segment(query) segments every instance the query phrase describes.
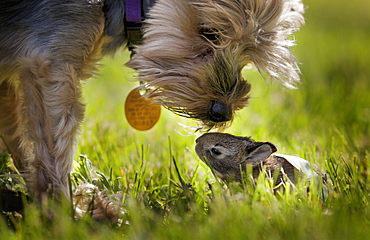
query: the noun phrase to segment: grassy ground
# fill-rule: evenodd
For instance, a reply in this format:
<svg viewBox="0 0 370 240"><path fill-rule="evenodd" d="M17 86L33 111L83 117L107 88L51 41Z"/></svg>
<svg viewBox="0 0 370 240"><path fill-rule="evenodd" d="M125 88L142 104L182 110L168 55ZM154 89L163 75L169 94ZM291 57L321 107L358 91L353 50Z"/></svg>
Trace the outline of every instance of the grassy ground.
<svg viewBox="0 0 370 240"><path fill-rule="evenodd" d="M307 186L298 185L296 191L274 195L267 181L260 179L257 187L247 182L244 187L219 183L209 170L197 157L194 151L194 141L198 135L191 129L183 126L197 126L194 121L180 118L164 110L159 122L151 131L139 132L130 128L124 117L124 102L128 92L136 83L130 69L121 67L127 59L127 52L118 55L113 59L105 59L100 76L89 81L85 87L85 99L88 104L85 121L76 153L86 155L94 167L93 173L97 170L102 174L97 176L95 182L110 193L122 193L122 205L125 212L120 226L106 222L94 222L87 217L77 221L71 220L69 204L63 207L53 207L54 221L50 222L43 212L38 210L33 205L27 206L24 220L14 220L14 232L0 219L1 239L120 239L124 238L135 239L370 239L370 169L370 125L370 57L367 45L370 41L370 2L366 0L342 1L329 0L325 1L307 1L306 24L296 37L298 45L294 50L301 64L302 82L298 90L287 89L277 82L266 82L253 70L245 70L244 75L252 84L252 98L249 107L242 111L227 132L237 135L251 136L256 140L272 142L279 148L279 152L304 157L327 171L332 184L328 184L328 194L324 199L312 185L310 194L305 194Z"/></svg>

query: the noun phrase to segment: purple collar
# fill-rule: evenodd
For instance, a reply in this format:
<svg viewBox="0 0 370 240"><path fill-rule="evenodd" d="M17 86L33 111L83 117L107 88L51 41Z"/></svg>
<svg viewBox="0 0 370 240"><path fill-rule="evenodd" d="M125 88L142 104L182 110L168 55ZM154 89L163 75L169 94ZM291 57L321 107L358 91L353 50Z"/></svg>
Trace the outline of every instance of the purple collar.
<svg viewBox="0 0 370 240"><path fill-rule="evenodd" d="M141 33L142 21L145 19L150 7L153 5L156 0L122 0L125 1L125 28L127 41L127 45L129 49L133 54L134 50L134 46L140 44L142 38L142 31Z"/></svg>
<svg viewBox="0 0 370 240"><path fill-rule="evenodd" d="M141 0L126 0L126 5L125 9L126 13L126 22L140 23L142 20Z"/></svg>

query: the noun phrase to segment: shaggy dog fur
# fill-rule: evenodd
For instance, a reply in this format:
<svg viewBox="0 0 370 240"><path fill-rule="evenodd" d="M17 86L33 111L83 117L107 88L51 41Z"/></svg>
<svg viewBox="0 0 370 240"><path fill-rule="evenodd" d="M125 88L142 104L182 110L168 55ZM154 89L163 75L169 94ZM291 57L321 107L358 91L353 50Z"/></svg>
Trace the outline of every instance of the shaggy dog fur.
<svg viewBox="0 0 370 240"><path fill-rule="evenodd" d="M81 100L81 81L90 78L96 71L96 63L104 54L115 52L117 48L126 44L124 0L74 0L64 1L42 0L36 1L16 0L2 0L0 5L0 134L5 140L18 168L23 170L32 191L37 195L48 192L68 194L67 176L72 167L73 151L80 124L84 117L84 105ZM158 0L150 11L143 30L144 36L142 43L135 49L136 53L127 65L138 71L138 78L147 90L147 97L180 115L200 120L206 128L224 127L232 120L235 111L247 105L250 84L241 77L241 70L246 64L252 63L262 72L289 85L299 80L299 68L289 48L294 45L294 40L289 36L303 24L303 4L298 0Z"/></svg>

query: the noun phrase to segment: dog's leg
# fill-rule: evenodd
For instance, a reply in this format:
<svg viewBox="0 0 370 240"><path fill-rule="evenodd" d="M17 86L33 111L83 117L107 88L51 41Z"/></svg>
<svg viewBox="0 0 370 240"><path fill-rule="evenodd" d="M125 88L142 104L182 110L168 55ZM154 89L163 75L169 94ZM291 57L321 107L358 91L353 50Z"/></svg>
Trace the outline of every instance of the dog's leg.
<svg viewBox="0 0 370 240"><path fill-rule="evenodd" d="M28 141L34 143L34 155L27 160L30 164L28 181L37 196L43 195L45 193L50 191L55 194L63 193L68 196L68 184L67 177L71 170L74 153L74 147L79 126L84 114L84 105L80 102L81 96L81 87L78 75L73 67L67 63L62 63L52 62L40 57L23 59L21 63L20 79L24 95L22 110L22 116L24 123L27 127L26 134Z"/></svg>
<svg viewBox="0 0 370 240"><path fill-rule="evenodd" d="M16 86L8 81L4 80L0 85L0 134L2 138L0 141L1 151L9 151L12 155L14 163L18 169L22 171L26 167L22 164L21 160L25 158L26 152L32 153L27 150L26 144L20 145L22 132L20 116L20 95L16 90Z"/></svg>

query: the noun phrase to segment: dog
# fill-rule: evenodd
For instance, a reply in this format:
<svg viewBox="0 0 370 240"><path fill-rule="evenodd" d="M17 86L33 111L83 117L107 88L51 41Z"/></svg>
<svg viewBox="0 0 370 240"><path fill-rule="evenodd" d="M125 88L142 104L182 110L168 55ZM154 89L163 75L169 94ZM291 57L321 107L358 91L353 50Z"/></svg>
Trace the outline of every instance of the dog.
<svg viewBox="0 0 370 240"><path fill-rule="evenodd" d="M13 157L16 166L24 173L31 192L37 197L48 193L68 196L68 175L71 170L80 124L84 118L84 104L81 99L81 82L93 76L97 71L97 63L103 55L113 54L121 47L128 47L133 53L132 59L126 64L138 72L138 79L146 90L146 97L181 116L199 120L206 129L227 127L232 121L235 111L247 106L251 85L241 77L241 68L252 62L260 72L291 86L299 79L299 68L290 48L295 42L291 36L304 22L304 7L300 0L142 0L75 0L63 1L43 0L37 1L15 0L3 0L0 4L0 133Z"/></svg>

